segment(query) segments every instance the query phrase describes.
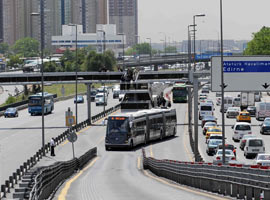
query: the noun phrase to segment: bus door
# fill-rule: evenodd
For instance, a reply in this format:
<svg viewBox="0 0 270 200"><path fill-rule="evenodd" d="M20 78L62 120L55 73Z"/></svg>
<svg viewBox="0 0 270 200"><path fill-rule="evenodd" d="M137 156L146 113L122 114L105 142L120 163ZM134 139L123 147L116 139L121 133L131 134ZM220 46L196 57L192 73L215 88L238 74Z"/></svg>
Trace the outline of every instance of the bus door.
<svg viewBox="0 0 270 200"><path fill-rule="evenodd" d="M149 117L146 113L146 141L148 144L150 137L150 122Z"/></svg>

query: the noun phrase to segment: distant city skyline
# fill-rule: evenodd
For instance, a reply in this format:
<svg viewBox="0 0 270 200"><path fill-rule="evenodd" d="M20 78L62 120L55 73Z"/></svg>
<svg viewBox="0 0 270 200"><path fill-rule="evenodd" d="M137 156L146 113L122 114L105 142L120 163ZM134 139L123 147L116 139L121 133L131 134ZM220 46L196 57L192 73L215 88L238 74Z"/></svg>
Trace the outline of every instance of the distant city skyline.
<svg viewBox="0 0 270 200"><path fill-rule="evenodd" d="M187 26L193 23L193 15L204 13L205 17L196 18L197 29L196 36L198 40L203 39L205 40L210 39L217 40L220 36L220 13L219 0L214 1L212 0L166 0L168 1L160 0L138 0L138 7L139 31L138 33L141 37L142 41L151 36L152 41L157 43L158 42L165 37L164 33L166 34L167 40L171 40L181 41L187 39ZM256 1L252 0L223 0L223 17L224 39L243 40L252 40L252 33L257 32L264 26L270 26L270 12L269 14L270 0L264 0Z"/></svg>

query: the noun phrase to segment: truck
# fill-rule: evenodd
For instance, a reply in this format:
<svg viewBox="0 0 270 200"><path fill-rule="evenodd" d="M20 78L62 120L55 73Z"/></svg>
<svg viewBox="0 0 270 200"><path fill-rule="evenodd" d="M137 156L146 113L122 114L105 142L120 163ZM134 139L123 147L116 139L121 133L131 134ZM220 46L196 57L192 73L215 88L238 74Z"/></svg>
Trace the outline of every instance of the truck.
<svg viewBox="0 0 270 200"><path fill-rule="evenodd" d="M247 109L248 106L254 106L255 104L255 96L254 92L241 92L241 107L240 105L241 110Z"/></svg>

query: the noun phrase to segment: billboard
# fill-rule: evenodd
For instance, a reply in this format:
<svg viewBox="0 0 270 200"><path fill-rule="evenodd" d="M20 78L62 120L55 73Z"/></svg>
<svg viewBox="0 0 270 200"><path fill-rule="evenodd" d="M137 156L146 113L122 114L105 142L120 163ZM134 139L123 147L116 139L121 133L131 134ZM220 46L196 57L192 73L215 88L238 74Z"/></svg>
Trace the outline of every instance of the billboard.
<svg viewBox="0 0 270 200"><path fill-rule="evenodd" d="M267 86L270 85L270 56L225 56L223 59L224 83L226 86L224 90L226 92L231 92L252 91L270 91L270 87ZM211 58L211 82L212 91L216 92L221 90L221 56L216 56Z"/></svg>
<svg viewBox="0 0 270 200"><path fill-rule="evenodd" d="M197 54L195 55L195 59L198 60L207 60L212 58L210 57L216 56L220 56L220 53L218 52L212 52L214 53L209 53ZM224 52L223 55L224 56L232 56L232 53L228 52Z"/></svg>

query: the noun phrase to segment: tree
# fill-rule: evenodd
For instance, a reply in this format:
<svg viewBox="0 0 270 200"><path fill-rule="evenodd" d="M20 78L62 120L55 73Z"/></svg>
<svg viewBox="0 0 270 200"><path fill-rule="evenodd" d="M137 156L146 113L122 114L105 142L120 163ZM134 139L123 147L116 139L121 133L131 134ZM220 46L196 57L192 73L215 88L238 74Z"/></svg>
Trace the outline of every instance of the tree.
<svg viewBox="0 0 270 200"><path fill-rule="evenodd" d="M25 38L24 38L17 40L15 44L12 46L12 50L13 50L15 54L19 54L20 56L27 57L34 57L39 55L39 42L33 38L27 37Z"/></svg>
<svg viewBox="0 0 270 200"><path fill-rule="evenodd" d="M165 48L165 52L168 53L176 53L177 51L176 47L174 46L169 46Z"/></svg>
<svg viewBox="0 0 270 200"><path fill-rule="evenodd" d="M18 55L13 55L12 56L11 55L7 64L9 65L7 66L14 67L19 67L20 64L23 64L23 59L22 61Z"/></svg>
<svg viewBox="0 0 270 200"><path fill-rule="evenodd" d="M132 48L135 50L136 54L150 54L151 48L151 47L149 43L140 43L142 44L137 44Z"/></svg>
<svg viewBox="0 0 270 200"><path fill-rule="evenodd" d="M248 41L247 47L244 51L244 55L270 55L270 28L263 26L260 31L251 35L253 35L253 39L249 42Z"/></svg>
<svg viewBox="0 0 270 200"><path fill-rule="evenodd" d="M9 48L8 44L6 43L0 43L0 54L6 54L8 52Z"/></svg>
<svg viewBox="0 0 270 200"><path fill-rule="evenodd" d="M106 70L112 71L114 66L116 65L116 59L115 59L113 51L109 50L106 50L103 56L104 56L104 66L108 69Z"/></svg>

